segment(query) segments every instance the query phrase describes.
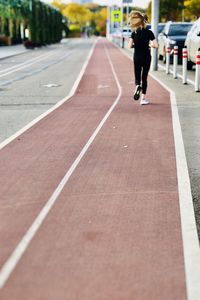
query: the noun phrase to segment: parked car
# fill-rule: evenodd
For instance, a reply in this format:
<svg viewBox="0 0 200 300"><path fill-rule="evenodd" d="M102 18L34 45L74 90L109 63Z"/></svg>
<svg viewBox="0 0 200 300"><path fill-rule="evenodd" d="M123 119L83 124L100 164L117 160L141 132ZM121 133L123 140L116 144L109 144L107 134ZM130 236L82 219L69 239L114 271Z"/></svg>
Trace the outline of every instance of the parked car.
<svg viewBox="0 0 200 300"><path fill-rule="evenodd" d="M165 24L163 31L158 35L158 42L159 46L158 49L158 53L159 59L163 59L164 64L166 61L166 49L167 45L169 45L171 49L171 56L172 58L173 50L174 46L176 45L179 47L178 52L178 57L179 61L181 61L182 55L182 49L184 46L185 40L188 32L191 28L193 24L194 23L188 22L174 22L170 21Z"/></svg>
<svg viewBox="0 0 200 300"><path fill-rule="evenodd" d="M158 34L162 32L164 28L166 23L159 23L158 26Z"/></svg>
<svg viewBox="0 0 200 300"><path fill-rule="evenodd" d="M127 37L127 38L131 37L132 30L130 29L132 28L127 27L123 27L123 37Z"/></svg>
<svg viewBox="0 0 200 300"><path fill-rule="evenodd" d="M161 31L162 32L163 29L165 25L165 23L158 23L158 35ZM151 29L151 24L147 24L146 27L146 28Z"/></svg>
<svg viewBox="0 0 200 300"><path fill-rule="evenodd" d="M188 56L188 65L187 63L188 69L192 69L192 67L195 63L196 59L196 53L199 48L200 50L200 17L193 25L189 32L188 33L185 42L185 46L187 46Z"/></svg>

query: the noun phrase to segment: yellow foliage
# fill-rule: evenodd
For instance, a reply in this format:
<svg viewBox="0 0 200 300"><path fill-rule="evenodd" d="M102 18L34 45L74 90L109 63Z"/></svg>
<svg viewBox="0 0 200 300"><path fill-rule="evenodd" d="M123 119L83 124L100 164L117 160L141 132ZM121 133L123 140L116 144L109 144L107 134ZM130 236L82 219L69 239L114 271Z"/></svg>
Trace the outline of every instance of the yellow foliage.
<svg viewBox="0 0 200 300"><path fill-rule="evenodd" d="M107 12L107 8L103 7L103 8L99 7L99 5L92 3L87 3L83 5L76 3L65 4L63 0L54 0L51 4L60 10L63 16L65 16L68 20L68 24L70 29L78 28L81 29L81 27L88 27L93 28L94 31L105 31L106 26ZM73 26L71 25L76 25L75 27Z"/></svg>
<svg viewBox="0 0 200 300"><path fill-rule="evenodd" d="M63 11L63 15L65 16L69 19L70 23L79 24L81 25L79 26L86 26L92 19L93 14L92 13L91 11L82 5L81 5L77 3L72 3L68 5L67 5Z"/></svg>
<svg viewBox="0 0 200 300"><path fill-rule="evenodd" d="M95 14L95 18L94 21L96 22L98 30L101 28L101 29L105 29L106 25L107 14L107 10L106 8L102 8L99 12Z"/></svg>
<svg viewBox="0 0 200 300"><path fill-rule="evenodd" d="M64 3L63 4L61 0L53 0L51 4L53 6L59 9L61 12L62 14L62 11L66 6Z"/></svg>
<svg viewBox="0 0 200 300"><path fill-rule="evenodd" d="M193 20L195 20L200 14L200 1L198 0L185 0L184 3L185 11L185 15L189 18Z"/></svg>

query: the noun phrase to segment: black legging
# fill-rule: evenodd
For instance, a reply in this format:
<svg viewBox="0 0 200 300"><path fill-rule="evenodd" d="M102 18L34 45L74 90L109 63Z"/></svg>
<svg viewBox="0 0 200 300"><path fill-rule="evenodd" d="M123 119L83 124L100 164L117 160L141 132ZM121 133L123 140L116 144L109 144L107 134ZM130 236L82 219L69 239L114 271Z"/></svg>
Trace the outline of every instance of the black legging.
<svg viewBox="0 0 200 300"><path fill-rule="evenodd" d="M145 56L134 56L134 62L135 80L135 84L137 85L141 85L141 79L142 81L142 93L145 94L146 94L147 86L147 81L148 73L150 68L151 60L151 56L149 55Z"/></svg>

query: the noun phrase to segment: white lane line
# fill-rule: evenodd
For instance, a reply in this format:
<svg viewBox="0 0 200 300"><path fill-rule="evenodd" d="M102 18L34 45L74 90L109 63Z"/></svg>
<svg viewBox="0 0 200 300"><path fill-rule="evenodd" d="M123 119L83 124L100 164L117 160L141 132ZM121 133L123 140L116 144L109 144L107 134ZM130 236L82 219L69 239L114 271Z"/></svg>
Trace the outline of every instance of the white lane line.
<svg viewBox="0 0 200 300"><path fill-rule="evenodd" d="M36 67L34 70L27 72L24 74L17 76L10 80L5 81L1 83L0 82L0 86L4 86L12 83L26 78L30 76L35 75L50 67L51 66L61 62L64 59L71 56L72 52L68 52L68 53L60 57L59 58L49 62L45 63L43 63L43 66L38 68Z"/></svg>
<svg viewBox="0 0 200 300"><path fill-rule="evenodd" d="M1 143L0 144L0 150L3 148L19 136L23 133L29 129L34 125L44 118L49 114L60 106L65 102L67 101L74 95L77 88L84 73L89 61L94 49L96 42L94 42L94 43L82 68L71 90L67 97L64 98L58 102L52 107L48 110L36 118L24 127L8 138Z"/></svg>
<svg viewBox="0 0 200 300"><path fill-rule="evenodd" d="M20 67L18 67L14 69L0 75L0 79L2 77L4 77L13 73L17 71L21 70L30 66L36 63L41 61L42 60L46 59L54 55L54 53L50 53L50 54L41 55L40 58L38 58L31 62L24 64ZM45 58L42 57L45 56Z"/></svg>
<svg viewBox="0 0 200 300"><path fill-rule="evenodd" d="M187 77L187 82L191 84L191 85L195 85L195 82L192 80L188 78ZM160 68L164 70L166 69L166 67L160 64L158 64L159 68ZM184 79L183 78L183 76L179 73L177 73L178 78ZM170 74L173 74L173 72L170 68L169 72L170 70Z"/></svg>
<svg viewBox="0 0 200 300"><path fill-rule="evenodd" d="M66 184L78 165L99 132L103 126L117 104L118 103L122 93L122 89L119 82L110 57L107 49L105 49L108 60L114 77L118 88L118 95L116 99L99 124L73 163L63 178L58 186L41 211L33 223L24 236L15 249L2 268L0 272L0 289L3 287L13 271L28 247L31 241L35 235L48 214L51 209L57 200L59 196ZM93 50L91 53L92 54Z"/></svg>
<svg viewBox="0 0 200 300"><path fill-rule="evenodd" d="M177 172L178 184L181 227L183 243L184 260L185 266L185 270L187 293L187 300L200 300L200 249L195 218L193 202L189 175L183 140L179 116L176 98L174 91L172 90L160 80L151 73L150 72L150 76L166 89L170 94L172 117L173 130L175 146ZM123 52L131 61L132 59L128 54Z"/></svg>
<svg viewBox="0 0 200 300"><path fill-rule="evenodd" d="M176 160L178 183L181 224L183 243L183 247L185 267L185 271L186 281L188 300L200 300L200 250L195 218L193 202L190 182L188 169L183 140L176 99L175 93L161 81L151 74L151 78L152 77L170 93L172 116L173 129L175 145Z"/></svg>
<svg viewBox="0 0 200 300"><path fill-rule="evenodd" d="M39 56L26 61L26 62L19 64L13 66L5 69L4 70L0 70L0 74L11 70L24 65L35 60L36 60L41 57L45 56L47 54L43 54Z"/></svg>
<svg viewBox="0 0 200 300"><path fill-rule="evenodd" d="M43 54L39 56L26 61L26 62L19 64L13 66L6 69L0 71L0 73L3 73L14 69L30 63L42 57L45 57L46 56L46 52L45 54Z"/></svg>

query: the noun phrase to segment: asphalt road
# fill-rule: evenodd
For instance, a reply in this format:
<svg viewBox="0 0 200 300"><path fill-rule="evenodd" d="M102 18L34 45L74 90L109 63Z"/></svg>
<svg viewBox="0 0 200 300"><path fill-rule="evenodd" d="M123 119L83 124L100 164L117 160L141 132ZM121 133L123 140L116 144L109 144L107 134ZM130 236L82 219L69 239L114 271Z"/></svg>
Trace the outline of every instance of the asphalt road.
<svg viewBox="0 0 200 300"><path fill-rule="evenodd" d="M157 71L153 71L152 74L174 92L176 96L177 103L179 115L183 138L189 173L194 207L195 215L197 224L197 228L199 239L200 241L200 124L199 120L200 110L200 92L195 92L193 83L195 79L195 67L190 71L187 72L187 77L190 81L186 84L182 84L182 80L180 77L176 79L173 78L172 74L165 74L165 65L159 60L159 66ZM122 50L132 58L132 51L126 48ZM178 65L178 74L182 76L182 65ZM172 72L173 66L171 63L170 68Z"/></svg>
<svg viewBox="0 0 200 300"><path fill-rule="evenodd" d="M193 220L188 224L187 218L190 214L187 201L186 219L178 207L185 207L180 188L180 202L177 184L177 175L176 162L185 164L185 159L180 159L182 151L175 156L174 141L181 135L179 130L173 135L171 112L170 94L156 81L149 77L151 105L142 106L136 101L131 101L132 65L129 59L106 40L100 39L97 44L74 96L1 150L0 164L2 172L0 181L1 191L0 197L1 243L0 263L2 267L0 277L1 300L53 299L88 300L124 299L151 300L169 300L186 299L186 287L190 299L199 299L199 290L194 278L199 278L200 257L196 255L198 251L198 243ZM48 60L43 64L39 63L35 71L38 75L55 64ZM181 229L180 216L183 224L193 228L193 234L189 240L186 231ZM183 178L188 182L187 169L181 168ZM50 57L53 52L45 53L45 59ZM183 149L182 140L178 147ZM177 110L175 105L171 111ZM184 260L183 249L186 255Z"/></svg>
<svg viewBox="0 0 200 300"><path fill-rule="evenodd" d="M1 60L0 81L0 143L6 139L64 98L68 95L79 73L92 44L90 39L81 40L79 39L71 39L64 43L36 50L17 56ZM186 153L194 203L198 232L200 238L200 174L200 126L199 120L200 110L200 97L199 93L195 93L193 85L182 85L181 79L173 79L171 75L166 75L164 69L160 68L158 72L154 72L154 76L156 76L174 91L176 95L185 148ZM188 73L189 80L194 80L194 69ZM181 75L181 67L179 64L178 71ZM129 50L129 55L132 56ZM160 62L163 67L164 65Z"/></svg>
<svg viewBox="0 0 200 300"><path fill-rule="evenodd" d="M184 85L182 83L182 78L174 79L173 78L172 74L168 75L165 74L165 70L160 67L166 65L160 63L159 71L153 72L156 77L160 79L171 89L175 92L176 96L181 126L187 161L191 185L195 214L199 239L200 241L200 124L199 120L200 110L200 93L194 91L194 84L191 83L195 81L195 66L191 71L187 70L187 77L189 80L188 84ZM178 74L182 76L182 65L178 65ZM170 65L170 70L173 70L173 65Z"/></svg>
<svg viewBox="0 0 200 300"><path fill-rule="evenodd" d="M84 63L92 44L92 40L68 39L63 43L35 50L16 56L1 60L0 79L0 143L25 126L34 119L53 106L68 95Z"/></svg>

